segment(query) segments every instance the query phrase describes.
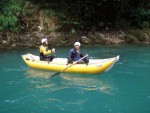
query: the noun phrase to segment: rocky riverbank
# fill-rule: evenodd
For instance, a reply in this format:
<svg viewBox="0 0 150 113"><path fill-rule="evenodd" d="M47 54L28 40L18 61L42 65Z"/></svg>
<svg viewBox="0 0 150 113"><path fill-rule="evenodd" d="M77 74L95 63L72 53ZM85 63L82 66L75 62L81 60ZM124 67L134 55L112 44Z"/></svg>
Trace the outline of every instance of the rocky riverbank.
<svg viewBox="0 0 150 113"><path fill-rule="evenodd" d="M25 47L36 47L40 45L40 42L41 38L45 37L48 38L50 46L54 47L61 46L68 46L72 45L75 41L79 41L84 45L103 44L144 44L150 44L150 31L148 30L131 29L129 30L117 30L119 31L112 30L108 30L89 32L84 32L80 33L72 34L61 32L41 32L41 31L22 33L9 33L11 32L0 33L0 48L8 48Z"/></svg>
<svg viewBox="0 0 150 113"><path fill-rule="evenodd" d="M1 30L0 35L0 48L7 48L28 47L38 47L40 44L40 40L44 37L48 38L50 46L54 47L59 46L68 46L72 45L75 41L80 41L83 45L104 44L149 44L150 46L150 29L146 30L139 29L135 28L127 28L129 27L120 30L118 29L116 30L105 23L104 22L100 22L98 26L99 30L96 29L96 26L92 26L88 28L88 31L79 30L72 25L70 19L66 19L65 22L70 22L67 27L65 23L65 25L62 25L64 21L58 16L58 12L48 9L41 7L41 5L30 1L26 1L22 7L20 12L16 14L17 24L20 25L20 26L17 31L13 32L8 31L8 29L2 32Z"/></svg>

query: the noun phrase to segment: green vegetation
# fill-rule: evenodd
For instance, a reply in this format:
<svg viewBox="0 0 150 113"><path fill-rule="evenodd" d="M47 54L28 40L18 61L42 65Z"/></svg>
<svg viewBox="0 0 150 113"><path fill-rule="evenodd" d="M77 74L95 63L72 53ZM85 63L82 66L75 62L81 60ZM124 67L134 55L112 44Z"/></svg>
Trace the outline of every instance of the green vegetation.
<svg viewBox="0 0 150 113"><path fill-rule="evenodd" d="M100 1L94 0L1 0L0 2L0 6L2 6L0 9L0 31L18 31L22 29L25 29L25 22L20 22L24 17L29 18L33 17L29 15L31 15L30 8L32 9L33 6L34 5L38 7L39 9L37 10L42 10L46 11L47 16L51 17L52 11L58 18L58 23L60 30L63 30L75 33L77 29L78 30L90 30L93 28L97 30L107 28L111 29L110 28L114 29L115 28L138 27L144 29L150 28L150 4L149 0L98 0ZM29 2L33 5L30 5L27 10L26 10L24 6ZM32 18L32 22L27 21L29 22L27 23L33 23L30 25L34 26L34 23ZM35 30L37 28L32 27L32 30ZM38 20L33 20L37 22ZM47 22L49 21L48 19Z"/></svg>
<svg viewBox="0 0 150 113"><path fill-rule="evenodd" d="M17 19L17 15L21 10L21 1L19 0L1 0L0 3L1 8L0 9L0 31L17 31L19 27L19 24L17 23L18 17Z"/></svg>

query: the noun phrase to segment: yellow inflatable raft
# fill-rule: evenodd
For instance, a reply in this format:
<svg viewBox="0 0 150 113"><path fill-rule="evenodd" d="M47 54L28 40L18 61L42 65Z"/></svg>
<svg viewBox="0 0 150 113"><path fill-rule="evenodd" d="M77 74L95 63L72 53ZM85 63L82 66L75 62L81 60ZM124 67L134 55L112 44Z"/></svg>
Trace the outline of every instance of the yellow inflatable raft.
<svg viewBox="0 0 150 113"><path fill-rule="evenodd" d="M113 66L119 59L119 54L117 57L105 59L91 59L90 58L89 63L88 65L84 64L77 64L70 67L63 72L66 72L77 73L90 74L94 74L103 72L108 70L113 67ZM53 59L53 61L52 62L46 61L41 61L39 60L39 56L37 56L30 54L25 54L27 55L22 55L22 57L26 64L30 67L39 69L55 71L60 71L66 68L69 65L66 65L67 63L67 59L65 58L57 58ZM70 65L72 64L68 64Z"/></svg>

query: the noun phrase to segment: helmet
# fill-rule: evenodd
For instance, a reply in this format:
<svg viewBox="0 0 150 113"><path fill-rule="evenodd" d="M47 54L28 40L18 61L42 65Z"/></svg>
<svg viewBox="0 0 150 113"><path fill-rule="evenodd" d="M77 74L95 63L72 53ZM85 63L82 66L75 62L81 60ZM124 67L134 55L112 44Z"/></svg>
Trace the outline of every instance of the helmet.
<svg viewBox="0 0 150 113"><path fill-rule="evenodd" d="M77 46L81 46L80 42L76 42L75 41L74 46L79 45Z"/></svg>
<svg viewBox="0 0 150 113"><path fill-rule="evenodd" d="M45 38L44 37L41 41L42 44L46 41L48 40Z"/></svg>

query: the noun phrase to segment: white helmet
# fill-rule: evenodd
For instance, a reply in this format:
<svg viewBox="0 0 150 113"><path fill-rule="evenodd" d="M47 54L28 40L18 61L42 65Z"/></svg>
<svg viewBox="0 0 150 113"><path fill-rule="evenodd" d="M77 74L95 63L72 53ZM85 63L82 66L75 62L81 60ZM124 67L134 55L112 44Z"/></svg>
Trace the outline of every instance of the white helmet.
<svg viewBox="0 0 150 113"><path fill-rule="evenodd" d="M41 41L42 44L46 41L48 40L45 38L44 37Z"/></svg>
<svg viewBox="0 0 150 113"><path fill-rule="evenodd" d="M75 41L74 46L78 46L76 45L81 46L80 42L76 42Z"/></svg>

